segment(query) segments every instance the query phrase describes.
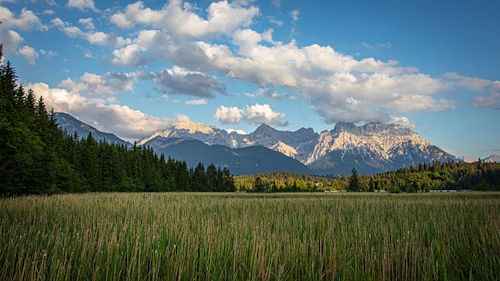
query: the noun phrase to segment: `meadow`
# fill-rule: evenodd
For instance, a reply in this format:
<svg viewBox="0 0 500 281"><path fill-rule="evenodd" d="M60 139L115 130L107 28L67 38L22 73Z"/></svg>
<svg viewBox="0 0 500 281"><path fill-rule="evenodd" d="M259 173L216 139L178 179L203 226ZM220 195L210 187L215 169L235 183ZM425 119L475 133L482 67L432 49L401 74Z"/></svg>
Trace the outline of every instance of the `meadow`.
<svg viewBox="0 0 500 281"><path fill-rule="evenodd" d="M335 280L500 280L500 193L474 193L420 194L387 194L319 193L303 194L187 193L103 193L69 194L50 196L28 196L0 199L0 280Z"/></svg>

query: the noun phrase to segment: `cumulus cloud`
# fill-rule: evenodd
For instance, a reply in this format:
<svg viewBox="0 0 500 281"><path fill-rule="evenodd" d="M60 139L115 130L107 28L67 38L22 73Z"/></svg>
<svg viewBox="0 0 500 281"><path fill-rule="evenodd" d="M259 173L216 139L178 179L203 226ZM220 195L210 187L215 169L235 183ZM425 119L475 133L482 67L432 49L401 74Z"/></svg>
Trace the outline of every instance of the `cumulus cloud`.
<svg viewBox="0 0 500 281"><path fill-rule="evenodd" d="M208 98L214 98L216 93L226 94L226 87L218 82L217 78L208 76L200 72L196 72L188 71L182 68L174 66L173 68L164 70L159 72L154 72L146 74L142 74L141 78L145 80L151 80L158 85L162 87L162 91L176 94L180 94Z"/></svg>
<svg viewBox="0 0 500 281"><path fill-rule="evenodd" d="M74 38L78 37L82 38L86 40L92 44L104 46L118 47L129 44L132 42L130 39L123 38L123 37L105 33L100 31L96 32L94 31L84 32L79 28L70 24L70 23L64 21L59 18L55 18L50 22L70 38ZM84 19L79 22L87 29L91 29L93 26L93 22L86 19Z"/></svg>
<svg viewBox="0 0 500 281"><path fill-rule="evenodd" d="M208 103L207 99L199 99L197 100L190 100L185 102L186 105L204 105Z"/></svg>
<svg viewBox="0 0 500 281"><path fill-rule="evenodd" d="M271 125L283 126L287 126L288 124L281 121L286 115L283 113L278 112L274 112L268 104L264 104L262 105L257 103L254 105L246 107L245 112L244 119L245 117L246 122L256 124L261 124L263 123Z"/></svg>
<svg viewBox="0 0 500 281"><path fill-rule="evenodd" d="M42 24L40 19L30 10L23 8L19 17L14 14L8 9L4 7L0 7L0 22L2 22L1 28L9 29L10 28L16 28L27 31L34 29L44 31L48 30L48 27Z"/></svg>
<svg viewBox="0 0 500 281"><path fill-rule="evenodd" d="M75 8L78 9L82 11L89 9L94 11L98 11L96 8L93 0L69 0L67 4L67 7L71 8Z"/></svg>
<svg viewBox="0 0 500 281"><path fill-rule="evenodd" d="M236 107L226 107L222 105L215 111L214 118L218 121L225 125L229 125L236 124L240 123L240 122L242 118L242 111L244 110L241 110Z"/></svg>
<svg viewBox="0 0 500 281"><path fill-rule="evenodd" d="M407 117L403 116L391 116L392 120L389 122L392 123L399 124L410 128L412 129L416 129L416 123L412 121Z"/></svg>
<svg viewBox="0 0 500 281"><path fill-rule="evenodd" d="M16 50L18 46L24 39L16 32L12 30L8 30L6 31L2 31L0 32L0 36L2 39L3 47L3 51L4 55L8 55L12 53Z"/></svg>
<svg viewBox="0 0 500 281"><path fill-rule="evenodd" d="M148 115L140 111L132 109L129 107L116 104L108 104L99 99L94 99L81 95L77 89L70 90L59 88L50 88L46 83L35 83L27 86L27 88L32 89L37 96L43 96L45 103L49 109L53 108L57 112L67 112L85 122L91 124L100 130L114 133L123 138L130 139L140 139L166 127L172 120L166 117L160 118Z"/></svg>
<svg viewBox="0 0 500 281"><path fill-rule="evenodd" d="M27 60L29 64L34 65L36 64L36 60L38 57L39 56L37 51L33 48L29 46L26 45L18 50L19 54L20 54Z"/></svg>
<svg viewBox="0 0 500 281"><path fill-rule="evenodd" d="M215 119L225 125L231 125L240 123L242 121L252 124L261 124L263 123L271 125L284 126L288 126L288 122L282 122L282 120L286 115L283 113L273 111L271 107L267 104L260 104L256 103L256 104L240 109L236 107L226 107L222 105L217 109L214 115Z"/></svg>
<svg viewBox="0 0 500 281"><path fill-rule="evenodd" d="M58 87L61 87L88 97L98 98L110 100L114 100L115 96L120 93L132 91L137 80L135 73L125 73L107 72L104 76L88 73L83 74L80 78L75 80L68 78L60 83Z"/></svg>
<svg viewBox="0 0 500 281"><path fill-rule="evenodd" d="M111 22L122 28L131 28L137 24L142 24L167 30L173 34L188 35L196 37L201 37L209 35L226 34L228 35L238 28L243 27L247 27L251 24L254 17L259 14L259 10L256 6L243 7L238 4L231 4L226 1L213 2L207 9L207 19L203 19L194 12L194 8L191 4L177 0L171 0L160 10L154 10L145 7L141 1L128 5L124 12L115 13L111 18Z"/></svg>

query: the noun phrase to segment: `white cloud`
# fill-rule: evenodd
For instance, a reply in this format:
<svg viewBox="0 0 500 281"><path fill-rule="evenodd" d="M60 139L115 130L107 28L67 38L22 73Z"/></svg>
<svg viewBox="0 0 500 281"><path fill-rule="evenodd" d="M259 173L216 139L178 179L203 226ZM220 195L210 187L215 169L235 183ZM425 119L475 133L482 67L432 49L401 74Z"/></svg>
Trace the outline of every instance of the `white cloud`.
<svg viewBox="0 0 500 281"><path fill-rule="evenodd" d="M204 105L208 103L207 99L200 99L198 100L190 100L185 102L186 105Z"/></svg>
<svg viewBox="0 0 500 281"><path fill-rule="evenodd" d="M278 20L275 18L271 16L270 18L269 16L269 22L278 26L283 26L284 24L285 23L281 20Z"/></svg>
<svg viewBox="0 0 500 281"><path fill-rule="evenodd" d="M69 0L67 4L67 7L79 9L79 10L83 11L87 9L93 10L94 11L98 11L96 8L93 0Z"/></svg>
<svg viewBox="0 0 500 281"><path fill-rule="evenodd" d="M75 80L68 78L60 83L59 86L64 88L95 99L101 99L110 101L114 100L115 96L121 93L132 91L137 80L135 73L125 73L107 72L104 76L88 73L83 74L79 79Z"/></svg>
<svg viewBox="0 0 500 281"><path fill-rule="evenodd" d="M277 91L270 88L261 88L258 90L258 94L266 97L273 100L281 100L282 98L277 92Z"/></svg>
<svg viewBox="0 0 500 281"><path fill-rule="evenodd" d="M4 7L0 7L0 21L2 24L0 27L7 29L12 28L16 28L27 31L34 29L44 31L48 30L48 27L42 24L40 19L30 10L24 8L21 10L21 14L17 17L8 9Z"/></svg>
<svg viewBox="0 0 500 281"><path fill-rule="evenodd" d="M263 123L271 125L286 126L287 124L281 121L286 115L283 113L278 112L274 112L268 104L264 104L262 105L257 103L254 105L246 107L245 112L244 119L245 117L246 122L256 124L261 124Z"/></svg>
<svg viewBox="0 0 500 281"><path fill-rule="evenodd" d="M93 18L82 18L78 21L85 29L90 30L94 30L95 28L95 26L93 22Z"/></svg>
<svg viewBox="0 0 500 281"><path fill-rule="evenodd" d="M137 24L143 24L158 28L166 29L171 33L181 35L188 35L196 37L202 37L208 35L226 34L228 35L238 28L243 27L247 27L251 24L254 17L259 14L259 10L256 6L245 7L230 4L226 1L213 2L207 9L207 19L203 19L194 12L194 8L188 3L180 0L171 0L160 10L153 10L149 8L145 8L144 3L140 1L127 6L125 12L114 14L111 18L111 22L122 28L131 28Z"/></svg>
<svg viewBox="0 0 500 281"><path fill-rule="evenodd" d="M281 5L282 1L280 0L271 0L271 2L275 7L279 8Z"/></svg>
<svg viewBox="0 0 500 281"><path fill-rule="evenodd" d="M53 10L48 9L46 10L45 10L41 13L44 15L54 15L56 12Z"/></svg>
<svg viewBox="0 0 500 281"><path fill-rule="evenodd" d="M146 55L146 51L150 51L154 56L156 48L164 45L156 45L155 39L161 36L157 35L161 32L154 30L141 30L136 39L134 39L133 43L126 46L120 49L117 49L113 51L114 58L111 61L112 64L116 66L125 66L136 67L147 64L149 60L148 55Z"/></svg>
<svg viewBox="0 0 500 281"><path fill-rule="evenodd" d="M373 45L366 42L362 42L362 46L369 49L374 49L375 47Z"/></svg>
<svg viewBox="0 0 500 281"><path fill-rule="evenodd" d="M36 60L38 57L39 56L37 52L34 48L31 47L26 45L18 50L19 53L27 60L29 64L34 65L36 64Z"/></svg>
<svg viewBox="0 0 500 281"><path fill-rule="evenodd" d="M180 94L208 98L214 98L216 92L224 94L226 93L226 89L225 85L219 83L216 77L211 77L199 72L188 71L175 65L173 68L141 75L141 79L146 80L151 80L162 87L162 91L176 94Z"/></svg>
<svg viewBox="0 0 500 281"><path fill-rule="evenodd" d="M59 18L54 18L51 22L54 26L58 27L61 31L69 37L72 38L80 37L86 40L92 44L104 46L108 46L117 47L124 45L130 44L132 41L129 39L124 38L120 36L111 35L100 31L96 32L92 31L88 32L84 32L79 28L70 24L70 23L64 21ZM90 29L93 25L92 21L89 21L89 19L80 19L80 24L82 24L86 29Z"/></svg>
<svg viewBox="0 0 500 281"><path fill-rule="evenodd" d="M375 45L366 42L362 42L361 45L366 48L369 49L374 49L378 47L382 48L391 49L392 49L392 44L389 42L383 43L379 43Z"/></svg>
<svg viewBox="0 0 500 281"><path fill-rule="evenodd" d="M470 77L463 76L456 73L446 73L442 77L464 88L469 89L475 91L483 91L487 90L494 91L500 91L500 81L493 81L485 79Z"/></svg>
<svg viewBox="0 0 500 281"><path fill-rule="evenodd" d="M295 9L291 11L290 12L290 16L292 17L292 21L295 22L299 20L299 14L300 14L299 10Z"/></svg>
<svg viewBox="0 0 500 281"><path fill-rule="evenodd" d="M240 109L236 107L226 107L222 105L217 109L214 115L215 119L225 125L232 125L240 123L242 121L252 124L261 124L263 123L271 125L283 126L287 126L289 122L282 122L282 120L286 115L283 113L278 112L274 112L268 104L260 104L256 103L256 104Z"/></svg>
<svg viewBox="0 0 500 281"><path fill-rule="evenodd" d="M447 73L443 75L443 78L453 84L456 84L463 88L478 92L482 92L487 91L491 94L487 96L481 95L476 97L472 104L476 107L483 108L487 108L491 109L500 110L500 81L496 80L494 81L473 77L468 77L460 75L456 73Z"/></svg>
<svg viewBox="0 0 500 281"><path fill-rule="evenodd" d="M0 38L2 38L3 47L3 51L4 55L8 55L14 52L19 44L24 40L18 33L12 30L9 30L5 31L1 31L0 34Z"/></svg>
<svg viewBox="0 0 500 281"><path fill-rule="evenodd" d="M40 51L40 55L41 54L47 58L49 58L53 57L57 55L57 53L53 51L47 51L43 49L40 49L39 53Z"/></svg>
<svg viewBox="0 0 500 281"><path fill-rule="evenodd" d="M225 125L229 125L236 124L240 123L240 122L242 118L242 110L241 110L236 107L226 107L222 105L215 111L214 118L218 121Z"/></svg>
<svg viewBox="0 0 500 281"><path fill-rule="evenodd" d="M474 100L473 104L475 107L486 108L497 110L500 110L500 92L496 92L488 96L479 96Z"/></svg>
<svg viewBox="0 0 500 281"><path fill-rule="evenodd" d="M393 123L402 125L412 129L416 129L416 124L415 122L408 120L410 119L404 116L391 116L391 120L390 123Z"/></svg>
<svg viewBox="0 0 500 281"><path fill-rule="evenodd" d="M71 25L67 22L62 21L60 18L54 18L51 22L54 26L58 27L61 31L67 35L68 37L73 38L80 36L81 36L85 33L82 30L77 27Z"/></svg>
<svg viewBox="0 0 500 281"><path fill-rule="evenodd" d="M57 112L66 112L78 118L83 122L90 123L100 130L108 132L112 132L123 138L130 139L140 139L166 127L172 120L165 117L160 118L151 116L137 110L132 109L129 107L116 104L109 104L105 103L100 99L94 99L83 96L76 90L69 91L65 89L55 88L50 88L47 84L41 83L35 83L27 86L27 88L32 88L36 96L43 96L45 103L49 109L53 108Z"/></svg>

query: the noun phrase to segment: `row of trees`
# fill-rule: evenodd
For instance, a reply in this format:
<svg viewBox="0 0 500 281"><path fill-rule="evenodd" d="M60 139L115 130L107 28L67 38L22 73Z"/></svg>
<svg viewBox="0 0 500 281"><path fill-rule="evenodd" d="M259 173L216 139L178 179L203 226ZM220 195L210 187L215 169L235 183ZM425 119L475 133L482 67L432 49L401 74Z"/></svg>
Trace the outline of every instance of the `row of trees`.
<svg viewBox="0 0 500 281"><path fill-rule="evenodd" d="M17 83L17 77L9 62L0 66L0 195L29 194L49 194L65 192L111 191L235 191L234 179L227 168L221 169L211 165L206 168L200 163L196 168L189 168L185 162L156 155L151 148L135 146L131 148L122 145L96 141L91 134L82 140L78 135L68 135L59 128L53 112L48 112L41 97L37 99L31 90L27 91Z"/></svg>
<svg viewBox="0 0 500 281"><path fill-rule="evenodd" d="M321 191L343 190L356 192L361 191L417 192L424 192L432 190L500 190L500 163L485 163L480 161L474 163L456 162L451 161L446 163L436 162L429 164L422 164L370 176L357 174L356 168L352 170L352 174L346 177L334 176L318 177L282 172L245 176L239 176L235 179L237 190L255 192L297 192L304 191L308 192Z"/></svg>

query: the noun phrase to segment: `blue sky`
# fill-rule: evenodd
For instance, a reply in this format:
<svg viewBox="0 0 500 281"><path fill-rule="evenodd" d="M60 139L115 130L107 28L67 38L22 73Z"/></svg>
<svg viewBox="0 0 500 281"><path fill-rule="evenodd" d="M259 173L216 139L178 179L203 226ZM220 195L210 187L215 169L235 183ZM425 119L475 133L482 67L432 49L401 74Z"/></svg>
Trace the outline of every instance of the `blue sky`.
<svg viewBox="0 0 500 281"><path fill-rule="evenodd" d="M496 1L406 1L398 0L312 1L256 0L212 1L140 1L46 0L0 0L0 42L4 44L4 60L11 61L23 85L43 96L48 106L69 113L101 130L114 133L128 140L141 139L176 122L189 120L228 129L251 132L262 122L281 130L296 130L302 127L312 127L315 131L330 130L340 121L362 124L369 122L397 123L409 126L424 138L455 155L478 158L500 153L500 24L500 3Z"/></svg>

